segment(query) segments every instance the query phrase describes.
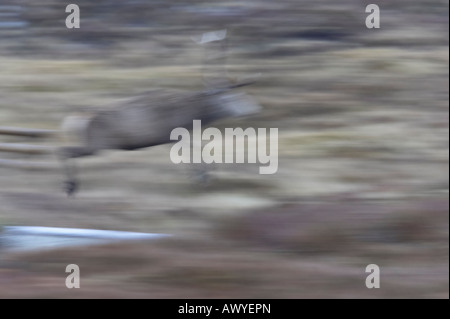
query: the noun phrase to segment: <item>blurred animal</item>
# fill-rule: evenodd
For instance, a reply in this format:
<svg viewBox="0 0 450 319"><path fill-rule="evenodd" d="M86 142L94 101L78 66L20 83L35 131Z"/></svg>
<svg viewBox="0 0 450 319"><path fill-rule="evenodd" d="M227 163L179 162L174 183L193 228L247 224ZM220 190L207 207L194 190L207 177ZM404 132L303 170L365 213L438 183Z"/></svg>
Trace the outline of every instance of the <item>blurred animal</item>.
<svg viewBox="0 0 450 319"><path fill-rule="evenodd" d="M56 153L62 162L66 179L64 183L64 189L68 196L74 194L78 188L74 164L71 160L77 158L95 155L102 150L114 149L121 150L134 150L173 142L170 138L171 131L176 127L192 128L193 120L201 120L204 125L217 120L229 117L236 117L259 112L260 106L238 88L251 84L254 81L246 81L233 84L222 75L215 78L209 81L205 78L205 89L198 91L190 91L159 89L152 90L110 109L98 111L93 113L67 117L62 123L62 130L78 140L78 145L59 147ZM206 33L196 40L200 44L224 40L227 31L219 31ZM206 59L212 65L225 56L222 51Z"/></svg>

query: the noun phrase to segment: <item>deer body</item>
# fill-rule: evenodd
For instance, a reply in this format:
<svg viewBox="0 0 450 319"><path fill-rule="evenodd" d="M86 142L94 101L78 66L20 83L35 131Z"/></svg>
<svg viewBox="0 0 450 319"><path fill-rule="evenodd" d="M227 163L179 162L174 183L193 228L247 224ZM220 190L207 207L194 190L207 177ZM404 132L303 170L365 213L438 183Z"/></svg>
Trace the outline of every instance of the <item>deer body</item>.
<svg viewBox="0 0 450 319"><path fill-rule="evenodd" d="M257 112L260 107L244 93L236 91L236 87L243 85L235 85L227 88L202 91L158 90L153 90L114 108L97 112L89 116L72 117L64 122L63 127L71 135L75 134L80 143L79 145L62 147L58 151L59 158L63 161L67 177L66 186L66 192L70 195L76 190L77 184L74 174L74 169L68 164L68 160L75 158L94 155L100 151L110 149L131 150L149 147L173 142L170 138L170 134L173 129L180 127L191 129L194 120L201 120L204 125L223 118L241 116Z"/></svg>

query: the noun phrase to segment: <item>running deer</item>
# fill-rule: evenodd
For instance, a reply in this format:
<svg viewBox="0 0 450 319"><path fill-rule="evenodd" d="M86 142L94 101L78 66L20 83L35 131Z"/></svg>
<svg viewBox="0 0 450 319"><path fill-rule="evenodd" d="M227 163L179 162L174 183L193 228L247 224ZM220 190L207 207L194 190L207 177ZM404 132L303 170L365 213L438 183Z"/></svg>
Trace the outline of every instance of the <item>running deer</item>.
<svg viewBox="0 0 450 319"><path fill-rule="evenodd" d="M255 113L259 111L259 105L243 92L236 89L254 82L250 81L233 84L223 76L224 65L221 67L221 76L207 80L204 73L205 89L200 91L191 91L155 89L145 93L117 107L80 116L69 116L63 121L62 130L77 137L81 144L76 146L65 146L58 149L57 154L63 165L66 178L64 185L65 192L69 196L76 192L78 185L75 174L75 167L71 160L77 158L95 155L102 150L132 150L175 142L170 139L170 132L176 127L192 128L193 120L201 120L205 125L214 121L229 117L237 117ZM211 42L223 42L226 37L226 30L209 32L196 39L198 43L207 45ZM219 60L224 58L223 51L207 58L206 62L217 69Z"/></svg>

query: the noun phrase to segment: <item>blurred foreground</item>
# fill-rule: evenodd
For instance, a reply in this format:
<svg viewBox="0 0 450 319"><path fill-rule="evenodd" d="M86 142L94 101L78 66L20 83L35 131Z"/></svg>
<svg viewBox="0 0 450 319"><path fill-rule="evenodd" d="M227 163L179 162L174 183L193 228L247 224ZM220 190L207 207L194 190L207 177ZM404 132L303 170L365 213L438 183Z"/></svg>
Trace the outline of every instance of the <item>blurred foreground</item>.
<svg viewBox="0 0 450 319"><path fill-rule="evenodd" d="M0 159L37 161L52 164L24 170L0 165L0 225L18 225L68 227L174 234L171 239L32 252L13 253L0 250L0 297L45 297L188 298L448 298L448 226L449 92L448 1L399 1L381 1L381 30L368 30L364 24L366 15L360 1L313 1L196 2L188 5L184 2L110 1L80 1L82 28L70 31L64 27L65 5L53 0L6 2L21 13L0 25L0 126L12 126L57 129L62 119L75 111L101 107L155 87L201 89L201 49L188 38L192 35L225 27L230 31L228 70L233 79L261 72L262 80L247 89L265 109L259 116L221 123L219 127L279 127L279 169L276 175L258 175L258 165L215 165L215 179L207 189L191 183L189 168L176 166L169 159L170 144L132 152L107 152L99 157L79 160L82 189L75 199L67 199L61 190L62 173L53 156L21 155L0 152ZM81 289L65 288L65 266L76 263L81 269ZM375 263L381 267L381 289L366 289L366 265ZM0 136L2 143L58 144L56 140L35 141L23 138Z"/></svg>

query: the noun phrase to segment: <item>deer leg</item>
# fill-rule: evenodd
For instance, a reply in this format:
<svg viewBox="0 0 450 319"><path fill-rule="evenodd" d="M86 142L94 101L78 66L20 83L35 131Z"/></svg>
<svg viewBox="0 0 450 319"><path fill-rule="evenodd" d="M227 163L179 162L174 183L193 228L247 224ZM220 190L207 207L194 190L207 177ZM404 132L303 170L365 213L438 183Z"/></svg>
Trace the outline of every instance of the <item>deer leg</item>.
<svg viewBox="0 0 450 319"><path fill-rule="evenodd" d="M193 163L193 156L194 152L197 152L201 154L202 150L203 143L200 141L194 140L191 144L191 149L192 159L191 163L192 167L192 179L198 184L202 186L208 186L211 180L211 177L209 173L209 169L211 165L204 162L202 158L200 163Z"/></svg>
<svg viewBox="0 0 450 319"><path fill-rule="evenodd" d="M66 178L66 179L63 183L63 190L67 195L69 197L73 195L78 189L78 182L76 178L76 169L74 163L69 159L65 159L63 162L63 167Z"/></svg>
<svg viewBox="0 0 450 319"><path fill-rule="evenodd" d="M57 154L62 164L64 174L66 178L63 185L63 190L69 197L73 195L78 189L78 182L76 178L76 169L75 164L71 161L75 158L92 155L94 152L88 148L82 147L63 147L58 150Z"/></svg>

